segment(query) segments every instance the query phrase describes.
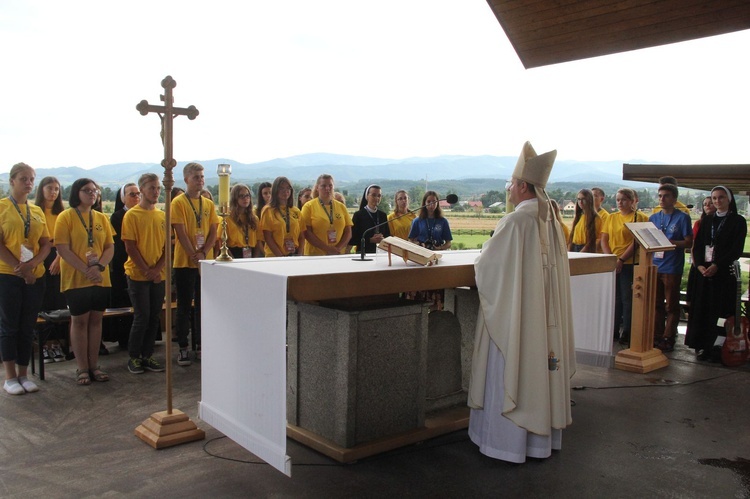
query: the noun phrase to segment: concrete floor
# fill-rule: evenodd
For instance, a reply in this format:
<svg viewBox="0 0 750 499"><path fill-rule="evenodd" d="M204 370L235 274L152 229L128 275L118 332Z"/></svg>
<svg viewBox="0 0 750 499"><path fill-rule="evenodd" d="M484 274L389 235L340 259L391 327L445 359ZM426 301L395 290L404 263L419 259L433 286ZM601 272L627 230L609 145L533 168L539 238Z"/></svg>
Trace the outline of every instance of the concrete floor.
<svg viewBox="0 0 750 499"><path fill-rule="evenodd" d="M728 369L716 364L698 363L685 347L679 344L668 367L645 375L580 365L572 384L586 388L574 392L573 425L563 433L563 448L549 459L514 465L482 456L463 431L344 466L289 440L287 450L293 461L292 479L282 475L197 418L197 404L200 399L200 363L185 368L174 365L174 407L185 411L207 434L207 440L156 451L132 435L136 426L154 412L166 409L163 373L131 374L126 369L127 354L111 346L112 354L101 359L102 366L110 372L112 381L79 388L74 382L74 362L50 363L39 393L13 396L0 392L0 497L87 497L120 496L159 497L561 497L750 497L750 433L747 429L750 401L750 367ZM165 351L161 344L156 357Z"/></svg>

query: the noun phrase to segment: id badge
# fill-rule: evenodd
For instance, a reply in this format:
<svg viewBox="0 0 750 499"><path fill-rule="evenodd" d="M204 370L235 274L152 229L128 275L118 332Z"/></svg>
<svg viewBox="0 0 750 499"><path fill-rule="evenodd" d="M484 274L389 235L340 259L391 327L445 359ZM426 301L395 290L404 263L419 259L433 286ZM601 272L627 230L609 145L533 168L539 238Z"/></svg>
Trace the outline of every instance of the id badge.
<svg viewBox="0 0 750 499"><path fill-rule="evenodd" d="M655 252L653 256L654 259L663 259L664 257L665 252L663 251L657 251L659 252Z"/></svg>
<svg viewBox="0 0 750 499"><path fill-rule="evenodd" d="M243 247L242 250L242 258L252 258L252 248L250 247Z"/></svg>
<svg viewBox="0 0 750 499"><path fill-rule="evenodd" d="M93 250L89 249L86 254L86 257L87 263L89 267L96 265L99 263L99 258L98 256Z"/></svg>
<svg viewBox="0 0 750 499"><path fill-rule="evenodd" d="M327 232L327 236L328 242L329 244L333 244L337 243L337 236L336 231L334 228L330 228Z"/></svg>
<svg viewBox="0 0 750 499"><path fill-rule="evenodd" d="M196 232L196 249L200 249L204 247L205 243L205 237L201 229Z"/></svg>
<svg viewBox="0 0 750 499"><path fill-rule="evenodd" d="M294 242L294 240L290 238L286 238L284 241L284 247L287 254L291 254L296 252L296 248Z"/></svg>
<svg viewBox="0 0 750 499"><path fill-rule="evenodd" d="M21 263L25 263L33 258L33 251L26 246L22 244L20 250L20 259L19 259Z"/></svg>
<svg viewBox="0 0 750 499"><path fill-rule="evenodd" d="M713 262L714 248L713 246L707 246L709 245L705 246L705 263L709 263Z"/></svg>

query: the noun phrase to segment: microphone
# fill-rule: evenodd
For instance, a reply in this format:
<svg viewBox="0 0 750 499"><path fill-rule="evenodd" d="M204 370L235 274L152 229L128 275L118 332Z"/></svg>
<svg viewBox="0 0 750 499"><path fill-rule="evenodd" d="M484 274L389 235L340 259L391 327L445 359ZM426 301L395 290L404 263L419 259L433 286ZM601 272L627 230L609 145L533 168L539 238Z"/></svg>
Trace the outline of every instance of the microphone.
<svg viewBox="0 0 750 499"><path fill-rule="evenodd" d="M372 261L372 258L365 258L366 249L365 246L366 237L367 233L400 218L418 211L419 211L427 206L426 204L413 210L409 210L405 213L393 218L392 220L381 223L369 228L364 231L360 243L360 258L353 258L354 261ZM454 204L458 202L458 196L454 194L449 194L443 199L437 201L438 205L442 201L446 201L450 204Z"/></svg>

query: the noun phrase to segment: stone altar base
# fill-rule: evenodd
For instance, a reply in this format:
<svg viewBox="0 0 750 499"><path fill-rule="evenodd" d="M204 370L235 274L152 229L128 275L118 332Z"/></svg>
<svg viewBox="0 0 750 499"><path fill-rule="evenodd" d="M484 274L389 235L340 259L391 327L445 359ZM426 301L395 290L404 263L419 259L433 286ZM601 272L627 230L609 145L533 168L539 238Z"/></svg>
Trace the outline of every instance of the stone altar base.
<svg viewBox="0 0 750 499"><path fill-rule="evenodd" d="M367 306L330 308L324 305L315 305L289 301L288 307L287 344L287 421L300 433L318 436L334 446L349 448L385 437L412 431L425 425L428 306L418 302L400 302L381 308Z"/></svg>

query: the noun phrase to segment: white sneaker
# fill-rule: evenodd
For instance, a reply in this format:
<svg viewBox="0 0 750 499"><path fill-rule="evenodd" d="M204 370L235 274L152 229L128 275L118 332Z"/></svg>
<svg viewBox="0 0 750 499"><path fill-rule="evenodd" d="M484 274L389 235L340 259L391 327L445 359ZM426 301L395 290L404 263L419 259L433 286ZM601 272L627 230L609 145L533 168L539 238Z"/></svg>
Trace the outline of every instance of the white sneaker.
<svg viewBox="0 0 750 499"><path fill-rule="evenodd" d="M25 393L23 386L19 383L18 379L11 379L9 380L5 380L3 387L5 391L12 395L20 395Z"/></svg>
<svg viewBox="0 0 750 499"><path fill-rule="evenodd" d="M25 376L19 376L18 381L24 390L28 393L35 392L39 391L39 387L32 381Z"/></svg>

